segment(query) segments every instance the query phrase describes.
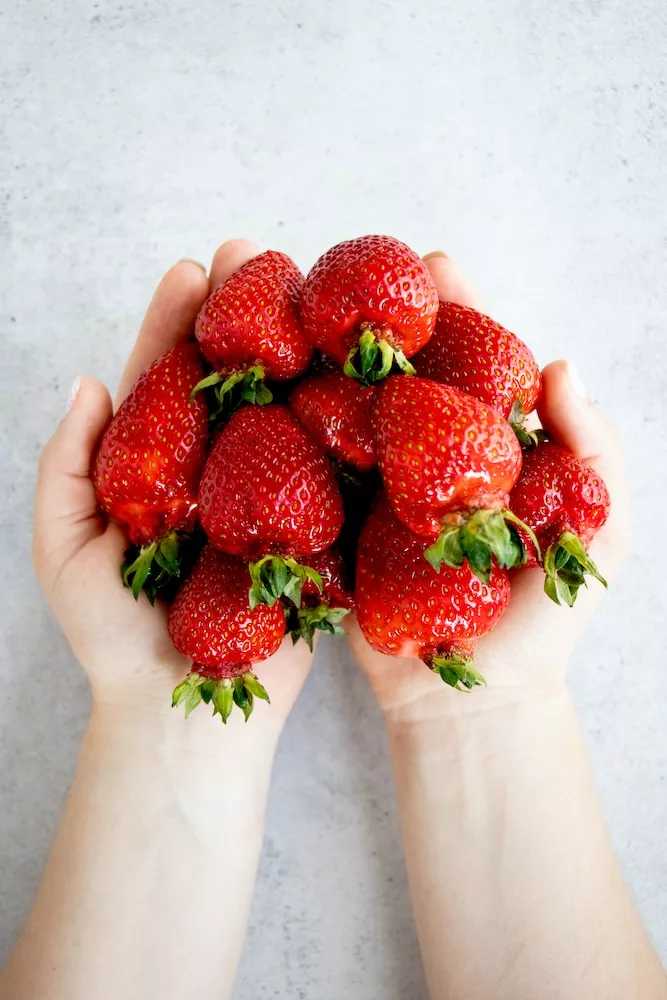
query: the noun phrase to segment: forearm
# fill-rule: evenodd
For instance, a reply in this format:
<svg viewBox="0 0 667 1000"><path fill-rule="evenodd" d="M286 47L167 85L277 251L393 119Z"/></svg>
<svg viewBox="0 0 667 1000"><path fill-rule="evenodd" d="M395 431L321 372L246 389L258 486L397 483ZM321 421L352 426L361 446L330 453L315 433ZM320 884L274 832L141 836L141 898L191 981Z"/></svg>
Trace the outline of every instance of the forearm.
<svg viewBox="0 0 667 1000"><path fill-rule="evenodd" d="M466 717L426 722L422 728L388 723L411 887L423 958L433 1000L571 1000L576 997L604 1000L667 997L665 977L633 907L614 857L590 776L573 708L565 692L552 697L473 713Z"/></svg>
<svg viewBox="0 0 667 1000"><path fill-rule="evenodd" d="M223 998L230 995L245 932L261 842L264 810L277 733L269 726L244 729L242 720L224 728L210 718L121 715L115 710L95 710L84 740L78 770L35 905L6 972L5 987L14 1000L109 1000L153 997Z"/></svg>

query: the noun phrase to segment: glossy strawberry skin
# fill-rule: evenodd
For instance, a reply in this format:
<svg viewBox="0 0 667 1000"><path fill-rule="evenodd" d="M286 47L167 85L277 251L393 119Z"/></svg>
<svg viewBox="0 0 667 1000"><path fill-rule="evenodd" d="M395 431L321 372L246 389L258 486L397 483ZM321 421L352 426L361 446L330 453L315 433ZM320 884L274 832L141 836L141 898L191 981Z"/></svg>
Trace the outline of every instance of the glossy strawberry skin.
<svg viewBox="0 0 667 1000"><path fill-rule="evenodd" d="M196 344L184 343L177 346L153 363L139 378L107 428L100 443L93 470L93 482L99 504L108 515L126 526L132 543L144 546L172 530L191 528L194 523L198 482L205 461L208 437L208 418L206 404L200 396L190 401L190 392L204 374Z"/></svg>
<svg viewBox="0 0 667 1000"><path fill-rule="evenodd" d="M341 372L320 376L312 376L305 379L294 389L289 398L289 407L300 422L323 449L340 461L351 465L363 471L373 468L376 463L371 423L371 414L375 388L363 387Z"/></svg>
<svg viewBox="0 0 667 1000"><path fill-rule="evenodd" d="M438 574L423 556L423 540L411 532L396 517L382 494L362 530L359 544L355 598L357 619L367 641L375 650L393 656L418 657L428 662L436 655L452 653L470 655L478 639L494 627L507 607L510 595L509 578L504 570L494 567L488 585L479 580L466 565L456 569L444 565Z"/></svg>
<svg viewBox="0 0 667 1000"><path fill-rule="evenodd" d="M610 499L606 486L601 478L594 470L578 459L567 449L551 442L543 442L535 449L525 453L521 475L511 494L510 501L511 510L534 531L543 552L566 532L575 534L586 549L607 519L610 507ZM536 565L535 550L529 539L524 539L529 557L528 565Z"/></svg>
<svg viewBox="0 0 667 1000"><path fill-rule="evenodd" d="M444 301L439 307L435 331L425 348L412 360L418 375L456 388L491 406L507 420L516 401L520 403L524 413L529 413L534 409L541 392L542 380L540 370L530 349L515 335L490 318L471 308Z"/></svg>
<svg viewBox="0 0 667 1000"><path fill-rule="evenodd" d="M202 354L217 371L228 373L261 364L268 379L285 380L295 377L306 370L312 355L312 349L303 336L300 326L298 311L299 296L303 285L303 276L294 262L284 254L274 251L267 251L250 260L212 293L204 304L196 320L195 332Z"/></svg>
<svg viewBox="0 0 667 1000"><path fill-rule="evenodd" d="M399 519L414 532L428 538L437 537L445 515L479 509L500 510L507 506L508 495L519 475L522 459L520 446L512 429L491 407L456 389L417 377L391 376L377 388L373 413L373 424L377 458L388 498Z"/></svg>
<svg viewBox="0 0 667 1000"><path fill-rule="evenodd" d="M392 346L401 350L408 358L424 346L433 332L438 305L437 289L427 268L419 256L403 243L389 236L365 236L335 245L319 259L307 276L301 296L301 314L304 332L309 342L343 365L350 349L358 342L361 324L365 322L379 331Z"/></svg>
<svg viewBox="0 0 667 1000"><path fill-rule="evenodd" d="M222 551L252 559L271 553L298 558L326 548L335 541L343 522L342 502L331 466L325 455L285 406L274 405L246 407L236 413L218 437L204 469L199 489L199 514L201 523L211 542Z"/></svg>
<svg viewBox="0 0 667 1000"><path fill-rule="evenodd" d="M217 680L244 674L251 664L267 659L276 652L285 634L285 621L280 603L271 608L261 605L250 612L248 605L248 569L242 560L218 551L209 544L205 546L192 572L179 591L169 611L168 624L169 635L176 649L193 660L193 671L205 677Z"/></svg>
<svg viewBox="0 0 667 1000"><path fill-rule="evenodd" d="M302 596L306 603L313 603L317 604L324 601L330 605L351 610L354 606L354 597L347 584L342 556L337 548L330 548L321 552L311 555L308 560L309 567L315 570L322 577L323 587L321 595L312 580L306 580L302 590Z"/></svg>

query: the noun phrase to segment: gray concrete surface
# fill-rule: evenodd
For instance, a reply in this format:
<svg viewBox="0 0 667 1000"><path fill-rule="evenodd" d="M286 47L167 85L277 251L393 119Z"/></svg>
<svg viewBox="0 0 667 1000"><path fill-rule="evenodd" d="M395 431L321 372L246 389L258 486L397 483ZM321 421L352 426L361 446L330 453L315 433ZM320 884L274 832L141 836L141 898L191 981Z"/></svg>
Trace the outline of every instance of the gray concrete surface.
<svg viewBox="0 0 667 1000"><path fill-rule="evenodd" d="M0 11L1 202L2 458L2 730L0 844L2 863L2 956L6 955L30 905L73 768L89 705L86 685L32 578L28 560L33 482L38 452L62 413L69 385L80 371L115 382L152 288L165 268L183 255L208 260L221 239L242 234L290 253L305 267L331 242L367 231L392 232L422 251L442 247L470 269L495 315L528 339L542 361L568 355L580 366L592 394L622 429L627 446L637 530L632 557L578 651L570 676L600 794L625 874L656 945L667 955L666 760L667 683L664 608L667 360L665 356L667 153L665 58L667 10L661 0L561 0L474 0L200 3L20 1ZM262 866L236 997L422 998L426 995L410 912L382 725L371 697L349 658L326 644L282 740L271 796Z"/></svg>

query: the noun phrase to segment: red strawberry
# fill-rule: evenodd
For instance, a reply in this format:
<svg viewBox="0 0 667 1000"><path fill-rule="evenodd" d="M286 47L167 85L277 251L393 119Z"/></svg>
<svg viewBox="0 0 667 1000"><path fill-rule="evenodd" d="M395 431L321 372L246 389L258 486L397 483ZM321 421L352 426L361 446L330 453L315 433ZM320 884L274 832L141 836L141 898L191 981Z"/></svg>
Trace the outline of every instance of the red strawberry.
<svg viewBox="0 0 667 1000"><path fill-rule="evenodd" d="M124 565L124 583L132 588L136 599L143 586L151 600L168 575L178 575L178 532L193 528L196 511L196 493L206 454L208 435L207 408L202 398L190 399L191 390L204 374L195 343L184 343L173 348L143 372L105 431L98 450L92 476L99 504L108 515L126 526L132 544L141 548L136 558Z"/></svg>
<svg viewBox="0 0 667 1000"><path fill-rule="evenodd" d="M265 407L247 407L236 412L215 443L202 475L199 494L199 511L201 523L211 542L223 551L257 561L250 567L252 580L251 603L262 601L272 603L284 593L299 607L301 586L306 578L320 579L307 567L301 566L296 560L326 548L335 541L343 522L342 502L331 466L324 454L286 407L273 404Z"/></svg>
<svg viewBox="0 0 667 1000"><path fill-rule="evenodd" d="M302 334L298 315L298 301L304 278L294 262L284 254L274 251L267 251L250 260L214 291L205 302L197 318L195 331L202 353L217 372L200 383L198 389L217 384L216 392L220 405L231 409L242 400L260 403L271 402L272 395L263 383L265 378L279 381L288 380L307 370L313 351ZM234 389L233 398L228 397Z"/></svg>
<svg viewBox="0 0 667 1000"><path fill-rule="evenodd" d="M520 537L505 522L515 519L507 509L508 495L518 477L522 460L521 448L509 424L489 406L456 389L423 379L392 376L376 389L373 422L378 463L388 498L398 518L415 533L437 540L425 553L436 569L443 563L459 567L466 558L474 571L483 579L488 579L492 554L505 569L520 564L525 556Z"/></svg>
<svg viewBox="0 0 667 1000"><path fill-rule="evenodd" d="M301 593L301 606L297 608L293 606L288 610L288 630L291 634L294 642L303 637L312 651L315 629L341 635L344 631L340 623L354 606L354 598L347 585L342 557L337 548L330 548L309 557L309 566L321 579L321 593L314 579L305 579Z"/></svg>
<svg viewBox="0 0 667 1000"><path fill-rule="evenodd" d="M344 366L346 373L368 382L378 381L388 375L394 361L404 371L412 374L414 370L407 360L425 345L433 332L438 306L437 290L430 274L420 257L406 245L389 236L364 236L335 245L319 259L307 276L301 297L301 313L304 331L309 342Z"/></svg>
<svg viewBox="0 0 667 1000"><path fill-rule="evenodd" d="M511 494L510 501L513 512L533 530L544 552L545 592L558 604L562 601L570 606L574 603L578 590L588 573L607 586L594 563L587 555L587 549L594 536L606 521L609 513L610 501L606 486L597 473L565 448L550 442L546 442L525 453L521 475ZM536 554L530 540L526 540L530 566L537 564Z"/></svg>
<svg viewBox="0 0 667 1000"><path fill-rule="evenodd" d="M320 377L314 376L308 377L295 388L289 398L289 407L301 423L324 449L340 461L351 465L365 472L376 464L371 424L371 410L375 391L373 387L363 387L342 373L338 372Z"/></svg>
<svg viewBox="0 0 667 1000"><path fill-rule="evenodd" d="M493 407L506 419L517 425L521 433L524 415L534 410L541 391L541 372L530 349L515 335L490 318L473 309L450 302L442 302L439 307L435 331L429 342L414 360L414 365L419 375L461 390Z"/></svg>
<svg viewBox="0 0 667 1000"><path fill-rule="evenodd" d="M250 611L248 607L248 568L242 560L225 554L208 545L203 550L191 574L179 591L170 609L168 621L169 635L176 649L193 660L191 673L173 692L172 705L185 704L186 716L202 701L214 704L213 714L220 713L223 722L227 721L234 704L241 708L247 721L252 710L254 696L269 701L267 693L251 670L252 664L266 659L276 652L285 633L284 613L280 604L269 607L262 605Z"/></svg>
<svg viewBox="0 0 667 1000"><path fill-rule="evenodd" d="M364 526L360 540L357 569L356 612L360 627L367 641L375 650L392 656L419 657L448 684L463 690L486 682L474 668L471 658L477 639L495 626L509 603L510 589L507 573L496 566L492 568L488 582L481 581L466 564L457 569L444 565L439 573L424 559L422 539L414 535L396 518L384 495L380 495L379 501Z"/></svg>

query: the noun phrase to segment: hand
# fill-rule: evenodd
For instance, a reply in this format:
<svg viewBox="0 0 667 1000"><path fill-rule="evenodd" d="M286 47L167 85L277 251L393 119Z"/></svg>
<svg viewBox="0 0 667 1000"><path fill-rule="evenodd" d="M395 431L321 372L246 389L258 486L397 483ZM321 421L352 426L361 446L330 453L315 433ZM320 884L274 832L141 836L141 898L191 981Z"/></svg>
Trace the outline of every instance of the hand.
<svg viewBox="0 0 667 1000"><path fill-rule="evenodd" d="M488 681L488 688L465 693L449 689L418 660L392 658L373 651L363 638L355 619L346 624L353 650L383 709L398 721L422 721L486 710L493 706L562 690L567 662L576 643L605 593L596 580L581 590L574 608L558 607L543 593L544 575L541 569L526 569L513 575L511 604L498 626L479 642L474 657L476 666ZM608 581L612 580L627 552L630 532L629 505L620 442L616 431L577 390L566 362L556 361L544 369L544 392L539 414L543 426L553 438L596 469L606 483L611 497L610 517L591 545L591 555ZM436 282L440 299L487 311L472 285L453 262L443 254L433 254L425 259Z"/></svg>
<svg viewBox="0 0 667 1000"><path fill-rule="evenodd" d="M100 437L112 415L112 403L107 389L95 379L83 377L68 412L41 455L37 488L33 559L38 579L70 644L90 680L94 702L107 705L171 713L171 690L188 672L189 662L172 647L166 630L166 606L151 607L143 594L137 603L121 583L120 568L127 542L120 527L101 518L89 474ZM200 265L184 260L170 269L161 281L148 310L122 378L115 405L119 406L142 371L159 356L191 334L196 316L208 293L259 251L253 244L240 240L224 243L215 254L209 280ZM311 656L303 642L294 647L289 638L269 661L258 665L257 674L271 694L271 706L258 705L252 725L262 727L267 713L281 725L293 704L310 667ZM191 730L220 726L201 708L186 722ZM180 707L169 718L184 718Z"/></svg>

